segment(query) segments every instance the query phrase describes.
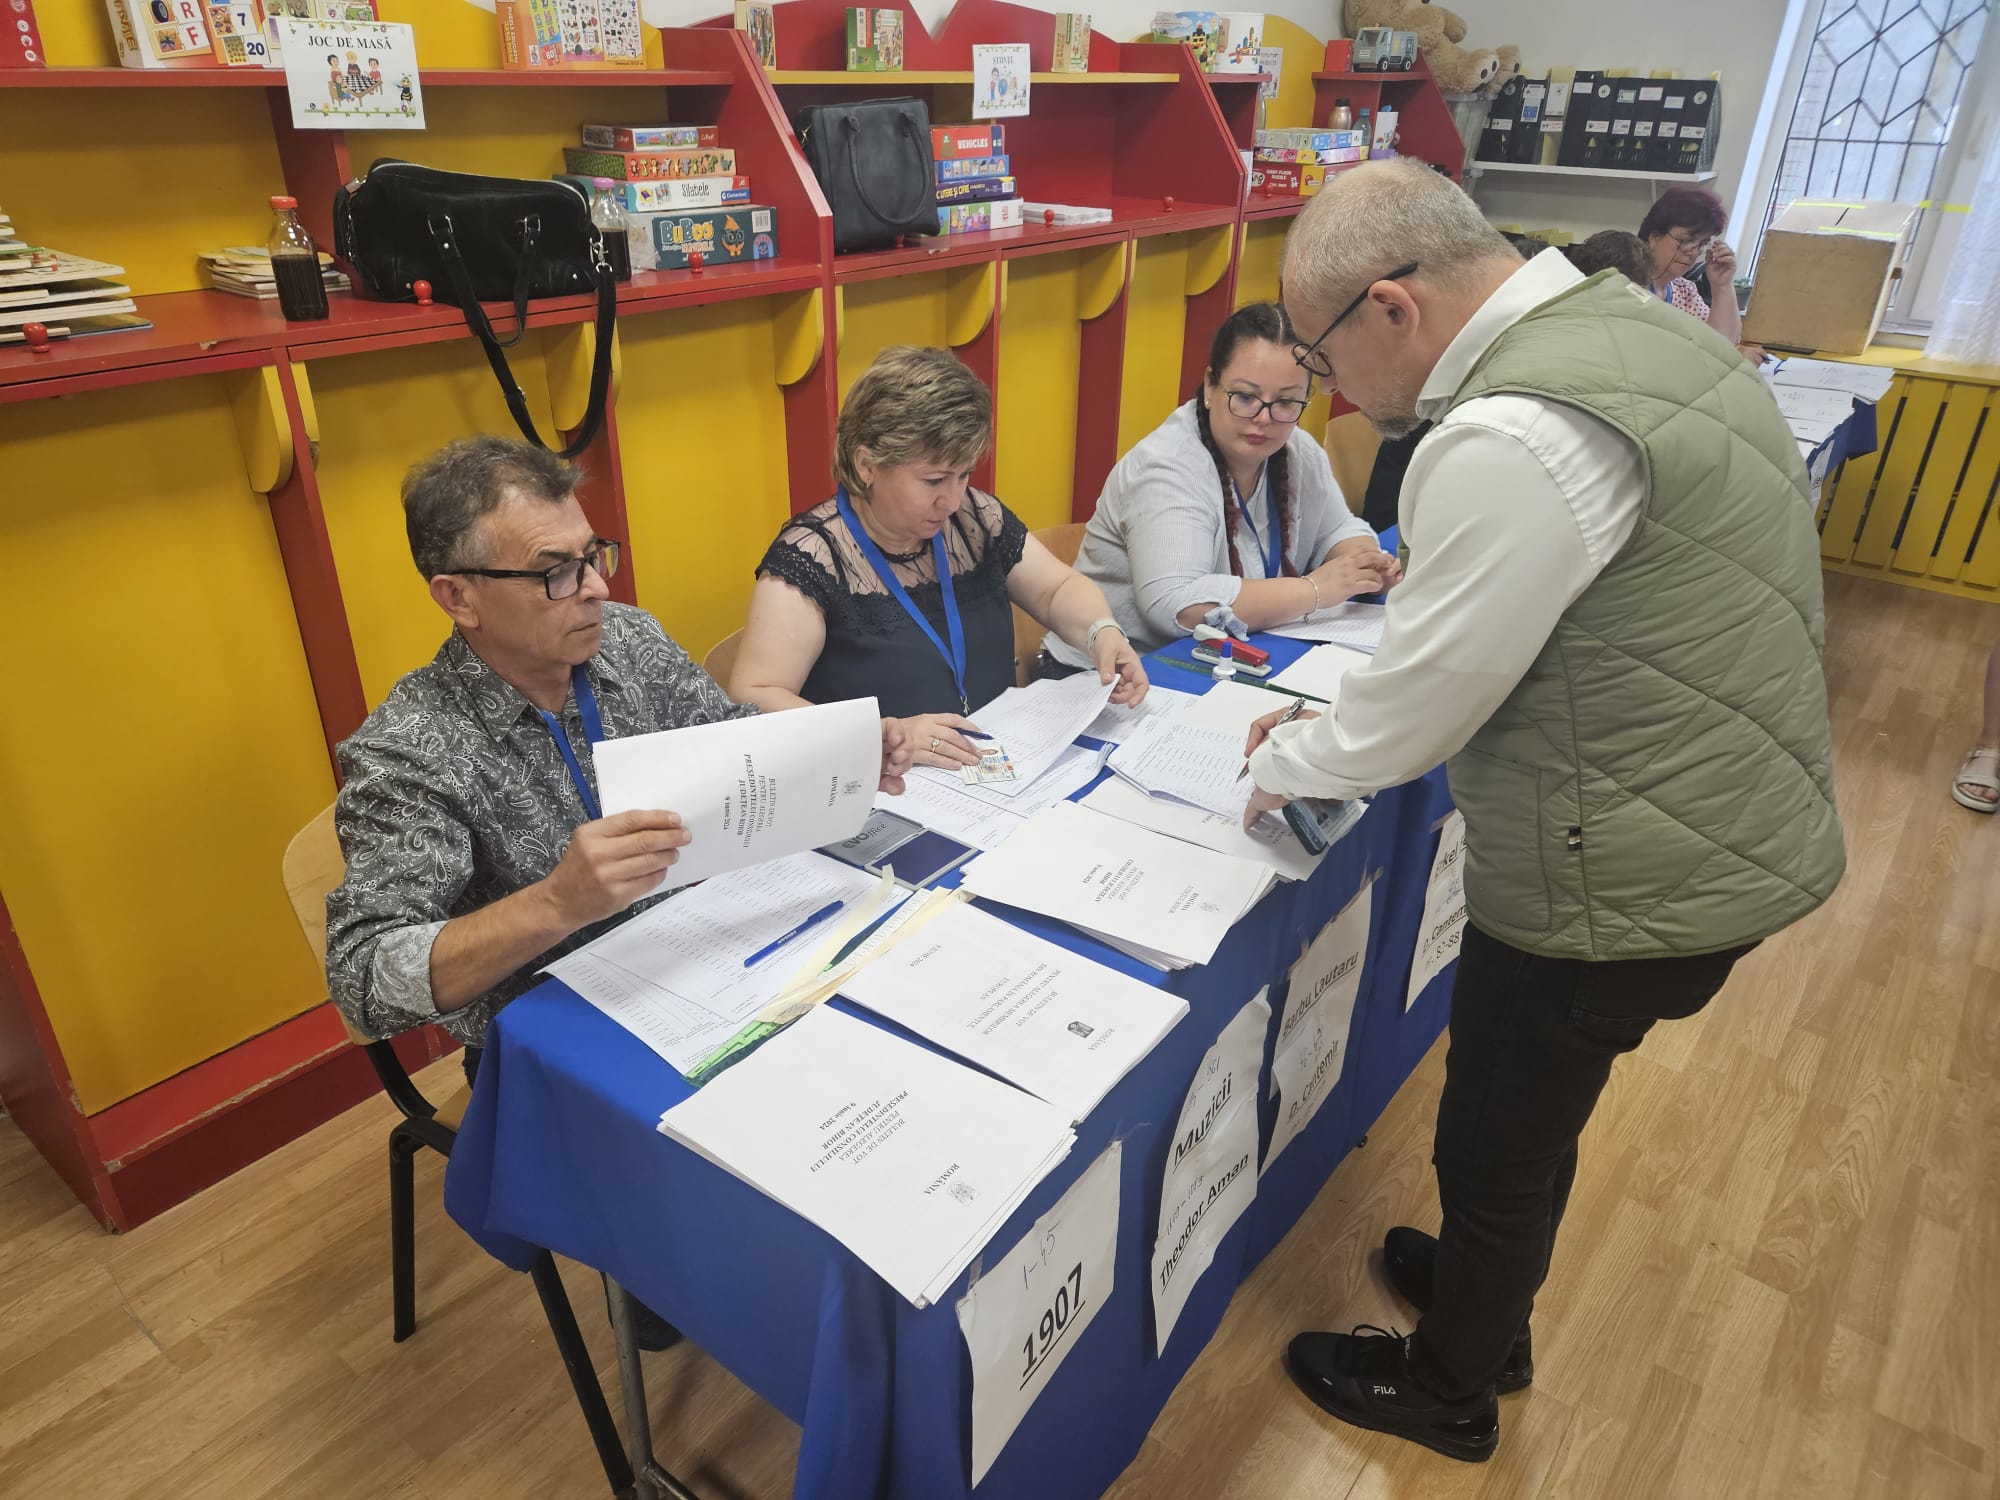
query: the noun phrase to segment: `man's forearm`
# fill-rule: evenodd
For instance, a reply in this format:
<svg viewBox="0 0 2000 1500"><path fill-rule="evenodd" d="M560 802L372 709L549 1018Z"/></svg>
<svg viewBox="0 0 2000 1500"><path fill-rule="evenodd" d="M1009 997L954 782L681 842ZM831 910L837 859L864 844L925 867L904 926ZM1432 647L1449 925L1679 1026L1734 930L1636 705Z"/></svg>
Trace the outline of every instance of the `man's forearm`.
<svg viewBox="0 0 2000 1500"><path fill-rule="evenodd" d="M439 931L430 951L430 980L433 1003L440 1012L455 1011L472 1002L575 931L578 926L559 910L545 880L513 893L477 911L450 920Z"/></svg>

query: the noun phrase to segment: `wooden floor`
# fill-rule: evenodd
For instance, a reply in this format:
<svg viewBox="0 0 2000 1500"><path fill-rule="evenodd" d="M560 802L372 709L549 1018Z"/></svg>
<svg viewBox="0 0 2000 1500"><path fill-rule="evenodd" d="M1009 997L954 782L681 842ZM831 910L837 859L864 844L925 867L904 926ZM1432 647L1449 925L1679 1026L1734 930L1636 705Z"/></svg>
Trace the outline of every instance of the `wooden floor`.
<svg viewBox="0 0 2000 1500"><path fill-rule="evenodd" d="M1435 1227L1428 1147L1443 1050L1434 1050L1372 1134L1250 1282L1113 1494L1121 1500L1437 1497L1970 1500L2000 1494L2000 823L1954 806L1946 789L1978 719L1977 686L2000 609L1853 578L1829 577L1829 671L1850 871L1831 906L1754 954L1704 1017L1663 1028L1619 1067L1587 1136L1568 1220L1536 1318L1536 1385L1502 1401L1501 1452L1485 1467L1463 1466L1327 1420L1293 1391L1278 1367L1281 1346L1299 1328L1410 1322L1373 1264L1383 1229L1400 1221ZM375 1100L127 1237L103 1236L10 1127L0 1120L0 1495L36 1500L290 1496L504 1500L604 1493L528 1283L484 1259L441 1213L436 1159L419 1159L420 1333L401 1347L388 1339L384 1102ZM694 1348L647 1357L665 1459L713 1500L776 1500L788 1494L798 1431ZM595 1282L574 1272L571 1291L596 1349L609 1349Z"/></svg>

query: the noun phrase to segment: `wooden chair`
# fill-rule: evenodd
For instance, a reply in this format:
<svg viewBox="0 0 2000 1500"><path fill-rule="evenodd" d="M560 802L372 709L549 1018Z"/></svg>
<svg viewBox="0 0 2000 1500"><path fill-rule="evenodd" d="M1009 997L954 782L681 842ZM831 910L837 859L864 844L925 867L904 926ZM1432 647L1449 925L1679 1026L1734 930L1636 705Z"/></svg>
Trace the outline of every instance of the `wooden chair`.
<svg viewBox="0 0 2000 1500"><path fill-rule="evenodd" d="M1017 606L1013 610L1016 686L1027 686L1047 630ZM1069 523L1036 530L1031 534L1062 562L1074 566L1086 529L1086 523Z"/></svg>
<svg viewBox="0 0 2000 1500"><path fill-rule="evenodd" d="M1351 511L1359 515L1362 511L1368 483L1380 445L1380 437L1364 415L1357 411L1336 417L1328 423L1325 434L1325 445L1335 478Z"/></svg>
<svg viewBox="0 0 2000 1500"><path fill-rule="evenodd" d="M702 660L701 664L704 671L728 693L729 678L745 632L740 628L711 647Z"/></svg>
<svg viewBox="0 0 2000 1500"><path fill-rule="evenodd" d="M435 1105L417 1087L390 1042L363 1034L342 1015L341 1020L350 1040L365 1051L388 1097L403 1117L391 1130L389 1142L392 1266L392 1336L399 1343L415 1332L414 1237L414 1156L425 1146L449 1158L470 1094L470 1085L459 1082ZM626 1497L634 1492L634 1475L552 1256L541 1250L529 1272L614 1496ZM283 881L307 942L323 969L325 961L326 897L343 879L344 863L329 805L294 837L283 856Z"/></svg>

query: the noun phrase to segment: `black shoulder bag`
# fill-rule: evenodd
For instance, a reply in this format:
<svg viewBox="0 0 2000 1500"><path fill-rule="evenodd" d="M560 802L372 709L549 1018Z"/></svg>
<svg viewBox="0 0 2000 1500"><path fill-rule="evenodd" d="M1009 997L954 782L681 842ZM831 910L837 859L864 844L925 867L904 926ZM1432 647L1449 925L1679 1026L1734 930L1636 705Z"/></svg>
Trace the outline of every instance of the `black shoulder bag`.
<svg viewBox="0 0 2000 1500"><path fill-rule="evenodd" d="M377 301L414 301L413 282L429 280L436 300L458 307L486 355L519 430L535 446L549 448L536 431L523 394L503 352L522 338L531 299L596 291L596 342L586 412L575 441L558 455L570 459L588 448L602 425L609 389L617 284L583 194L567 182L486 177L440 170L390 158L373 163L364 179L337 189L333 208L336 254L352 265L360 292ZM504 341L496 336L483 301L512 302L517 320L514 334Z"/></svg>
<svg viewBox="0 0 2000 1500"><path fill-rule="evenodd" d="M900 235L935 235L939 233L934 162L927 105L916 98L893 98L802 108L795 123L801 147L832 211L835 252L888 247Z"/></svg>

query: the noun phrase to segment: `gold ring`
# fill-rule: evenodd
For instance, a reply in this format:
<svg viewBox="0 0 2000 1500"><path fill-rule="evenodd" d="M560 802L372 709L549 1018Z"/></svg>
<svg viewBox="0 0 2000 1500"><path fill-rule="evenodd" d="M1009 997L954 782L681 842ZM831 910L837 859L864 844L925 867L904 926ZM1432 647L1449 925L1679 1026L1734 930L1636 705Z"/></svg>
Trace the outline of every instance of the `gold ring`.
<svg viewBox="0 0 2000 1500"><path fill-rule="evenodd" d="M934 754L938 751L941 741L941 737L933 736L930 741L929 746L929 751Z"/></svg>

